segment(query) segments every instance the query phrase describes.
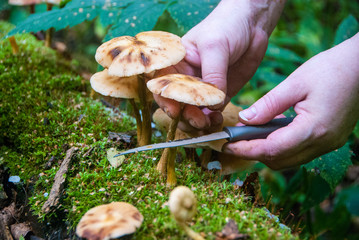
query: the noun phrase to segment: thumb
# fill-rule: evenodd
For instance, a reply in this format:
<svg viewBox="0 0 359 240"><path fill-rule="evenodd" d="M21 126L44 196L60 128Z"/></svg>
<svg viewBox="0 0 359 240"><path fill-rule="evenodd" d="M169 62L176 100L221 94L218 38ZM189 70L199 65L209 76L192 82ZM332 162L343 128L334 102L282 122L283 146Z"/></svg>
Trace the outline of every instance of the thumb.
<svg viewBox="0 0 359 240"><path fill-rule="evenodd" d="M198 46L198 50L201 61L201 65L202 77L203 81L217 86L221 90L226 93L227 89L227 75L229 60L229 49L225 45L220 43L220 41L216 41L212 42L210 41L205 43Z"/></svg>
<svg viewBox="0 0 359 240"><path fill-rule="evenodd" d="M305 98L303 88L297 86L297 84L294 84L292 80L287 79L273 89L257 101L251 106L243 111L239 112L239 121L245 124L251 124L255 125L260 124L264 124L268 122L294 105Z"/></svg>

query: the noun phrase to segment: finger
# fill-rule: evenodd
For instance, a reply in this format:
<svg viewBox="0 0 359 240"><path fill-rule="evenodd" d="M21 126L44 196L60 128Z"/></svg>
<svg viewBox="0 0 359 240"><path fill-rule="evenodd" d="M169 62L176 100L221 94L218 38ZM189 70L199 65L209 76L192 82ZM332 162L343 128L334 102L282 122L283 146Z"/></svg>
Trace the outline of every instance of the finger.
<svg viewBox="0 0 359 240"><path fill-rule="evenodd" d="M219 41L214 41L208 40L207 42L198 46L198 51L200 56L202 69L202 77L203 81L212 84L216 86L221 90L226 93L227 87L226 80L227 82L227 72L229 61L229 48Z"/></svg>
<svg viewBox="0 0 359 240"><path fill-rule="evenodd" d="M265 54L267 48L268 42L268 37L266 33L262 31L255 31L255 35L248 48L244 54L240 57L238 61L231 66L228 71L228 78L227 82L228 82L232 85L227 89L228 101L237 94L240 89L252 78L261 62Z"/></svg>
<svg viewBox="0 0 359 240"><path fill-rule="evenodd" d="M311 145L312 134L313 130L311 128L312 124L304 117L298 115L288 126L279 129L272 133L265 139L261 139L231 143L226 144L223 148L224 152L238 156L244 159L253 160L257 160L270 165L275 169L276 165L280 166L280 159L293 158L297 160L304 150Z"/></svg>
<svg viewBox="0 0 359 240"><path fill-rule="evenodd" d="M179 117L181 110L180 103L172 99L162 97L159 95L155 94L153 95L155 100L159 106L167 115L173 119Z"/></svg>
<svg viewBox="0 0 359 240"><path fill-rule="evenodd" d="M208 116L204 114L202 110L196 106L190 105L185 105L185 106L182 113L183 119L181 119L185 121L188 123L193 127L197 129L204 129L209 127L210 125L210 120Z"/></svg>
<svg viewBox="0 0 359 240"><path fill-rule="evenodd" d="M246 124L263 124L273 119L277 115L282 113L299 102L303 100L306 96L305 89L293 81L289 78L276 87L261 98L251 106L247 109L244 110L239 113L239 120Z"/></svg>

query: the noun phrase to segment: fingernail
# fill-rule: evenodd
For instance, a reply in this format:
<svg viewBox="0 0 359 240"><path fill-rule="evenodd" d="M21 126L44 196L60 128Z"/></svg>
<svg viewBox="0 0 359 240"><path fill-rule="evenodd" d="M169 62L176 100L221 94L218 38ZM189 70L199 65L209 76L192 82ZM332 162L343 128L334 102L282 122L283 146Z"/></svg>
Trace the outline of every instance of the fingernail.
<svg viewBox="0 0 359 240"><path fill-rule="evenodd" d="M240 112L239 113L239 117L244 120L247 121L253 119L256 115L257 112L256 111L255 107L251 107L247 109Z"/></svg>
<svg viewBox="0 0 359 240"><path fill-rule="evenodd" d="M233 154L232 150L228 148L228 143L227 143L223 145L221 151L224 153L228 154L233 155Z"/></svg>
<svg viewBox="0 0 359 240"><path fill-rule="evenodd" d="M188 121L191 126L197 128L198 128L198 126L196 122L192 119L191 119Z"/></svg>

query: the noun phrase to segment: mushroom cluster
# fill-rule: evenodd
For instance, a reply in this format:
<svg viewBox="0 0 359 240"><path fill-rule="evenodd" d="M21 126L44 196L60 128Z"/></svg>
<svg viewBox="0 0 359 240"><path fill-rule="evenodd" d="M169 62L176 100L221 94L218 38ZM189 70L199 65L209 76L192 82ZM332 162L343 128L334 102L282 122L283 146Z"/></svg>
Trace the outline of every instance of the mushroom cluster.
<svg viewBox="0 0 359 240"><path fill-rule="evenodd" d="M160 95L162 97L175 100L181 103L181 112L185 104L189 104L197 106L213 106L223 102L225 98L225 94L215 86L211 84L203 82L198 78L191 76L180 74L170 74L147 81L147 87L152 93ZM157 168L163 175L167 175L167 185L175 185L177 181L175 173L175 158L176 148L166 148L163 153L159 162ZM167 135L166 141L170 141L174 140L179 119L179 117L172 119ZM180 112L179 116L182 116Z"/></svg>
<svg viewBox="0 0 359 240"><path fill-rule="evenodd" d="M109 41L104 43L97 49L95 57L96 61L106 69L104 73L94 75L91 79L91 84L94 90L105 95L116 97L134 99L130 101L134 109L137 127L138 146L150 144L151 140L151 110L152 99L146 87L146 83L153 75L155 70L163 69L172 65L176 64L183 59L186 53L184 46L181 43L180 37L170 33L159 31L149 31L140 33L133 37L129 36L123 36L114 38ZM126 94L123 86L133 90L130 97L123 96ZM113 86L117 86L114 91L109 90ZM109 91L101 90L105 88Z"/></svg>

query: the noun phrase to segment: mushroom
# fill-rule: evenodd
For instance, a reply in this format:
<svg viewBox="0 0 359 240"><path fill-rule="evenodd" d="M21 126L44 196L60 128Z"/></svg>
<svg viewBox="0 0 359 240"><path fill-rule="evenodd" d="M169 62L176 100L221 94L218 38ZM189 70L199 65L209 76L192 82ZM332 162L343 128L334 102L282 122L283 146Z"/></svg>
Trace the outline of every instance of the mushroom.
<svg viewBox="0 0 359 240"><path fill-rule="evenodd" d="M195 232L187 226L186 222L192 219L196 213L197 209L197 200L194 194L188 187L184 186L178 186L170 193L169 202L169 208L173 216L177 223L185 232L189 237L195 240L204 240L204 238L199 234Z"/></svg>
<svg viewBox="0 0 359 240"><path fill-rule="evenodd" d="M147 81L147 87L152 93L157 94L165 98L169 98L177 101L181 103L181 111L183 110L184 104L189 104L199 106L211 106L216 105L224 101L225 95L223 92L213 85L200 81L200 79L195 77L181 74L170 74ZM166 148L163 153L159 162L157 168L164 176L167 169L167 184L172 185L176 184L175 168L174 167L176 148ZM174 140L176 130L179 119L178 117L172 120L167 135L166 141L170 141Z"/></svg>
<svg viewBox="0 0 359 240"><path fill-rule="evenodd" d="M121 77L112 76L108 75L108 70L107 69L96 73L91 77L90 81L92 89L102 95L111 97L128 99L133 108L137 126L137 133L138 141L141 142L142 130L141 125L141 116L136 104L137 101L139 101L138 87L137 76L124 77L120 78ZM153 94L146 94L147 101L153 101Z"/></svg>
<svg viewBox="0 0 359 240"><path fill-rule="evenodd" d="M9 5L25 6L29 6L30 8L30 12L31 14L35 12L35 5L40 3L43 1L41 0L10 0L8 1Z"/></svg>
<svg viewBox="0 0 359 240"><path fill-rule="evenodd" d="M141 225L143 221L143 217L136 207L128 203L124 202L113 202L111 203L98 206L93 208L86 212L79 222L76 228L76 233L79 237L84 238L88 240L93 240L122 239L129 239Z"/></svg>
<svg viewBox="0 0 359 240"><path fill-rule="evenodd" d="M9 5L24 6L29 6L30 8L30 12L31 14L34 13L34 9L35 5L42 2L42 0L9 0L8 3ZM18 45L14 36L11 36L8 38L12 49L13 54L17 54L19 50L19 49Z"/></svg>
<svg viewBox="0 0 359 240"><path fill-rule="evenodd" d="M183 146L190 148L202 148L203 150L200 156L201 163L202 167L207 168L209 162L214 160L219 162L221 166L220 175L227 175L247 169L253 165L257 161L251 161L242 159L229 154L224 153L221 151L224 144L227 141L223 139L219 140ZM243 109L229 102L222 112L223 118L223 126L235 126L238 122L238 113ZM171 120L171 119L162 109L158 108L153 115L153 120L157 128L162 132L168 132ZM175 140L195 137L199 136L198 132L184 132L179 129L176 130Z"/></svg>
<svg viewBox="0 0 359 240"><path fill-rule="evenodd" d="M47 47L51 47L53 31L53 28L51 28L46 31L45 40L45 46ZM53 6L56 5L60 5L61 1L62 0L43 0L41 1L46 2L47 10L47 11L51 11Z"/></svg>
<svg viewBox="0 0 359 240"><path fill-rule="evenodd" d="M165 68L175 64L182 60L186 53L184 46L181 43L180 37L170 33L159 31L149 31L140 33L133 37L129 36L123 36L114 38L109 41L104 43L97 49L95 57L96 61L105 68L108 68L108 74L114 76L122 77L131 76L137 76L139 93L140 107L142 114L142 120L141 129L142 134L140 146L149 144L151 139L151 129L150 108L151 102L146 101L146 86L145 73L151 73L156 70Z"/></svg>

